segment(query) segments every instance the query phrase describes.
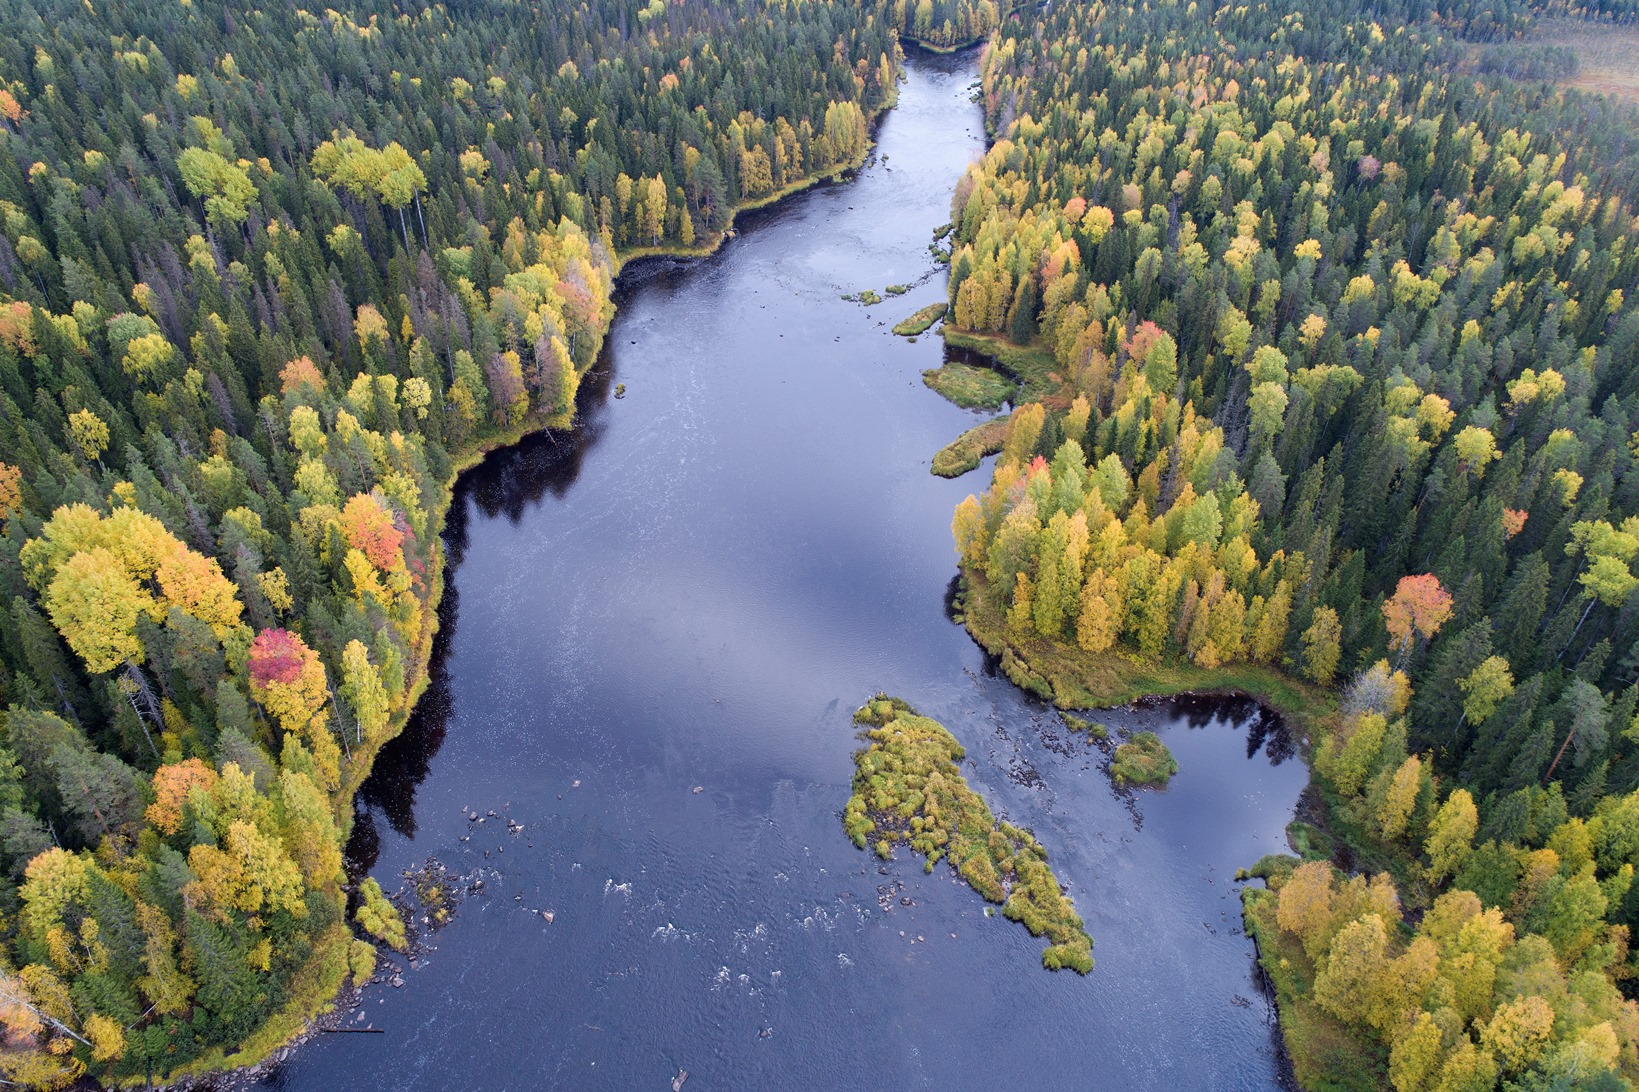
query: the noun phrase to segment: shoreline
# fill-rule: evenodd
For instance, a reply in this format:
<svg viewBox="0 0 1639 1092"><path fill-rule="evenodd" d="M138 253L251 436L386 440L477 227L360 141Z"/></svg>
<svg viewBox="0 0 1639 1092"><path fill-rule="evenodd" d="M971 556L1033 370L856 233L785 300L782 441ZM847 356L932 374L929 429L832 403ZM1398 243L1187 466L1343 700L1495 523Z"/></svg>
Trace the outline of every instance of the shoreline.
<svg viewBox="0 0 1639 1092"><path fill-rule="evenodd" d="M1313 826L1353 848L1347 837L1335 833L1312 759L1319 740L1334 730L1339 719L1338 691L1298 680L1277 667L1234 663L1209 670L1186 663L1148 663L1117 649L1095 655L1039 636L1018 638L1008 634L1003 613L992 600L986 577L959 565L960 588L952 615L1014 685L1059 710L1111 709L1187 695L1243 696L1258 702L1287 724L1308 778L1286 829L1286 850L1290 858L1303 859L1308 851L1294 841L1294 827ZM1266 964L1265 946L1279 953L1284 941L1268 922L1273 896L1267 885L1247 885L1240 890L1242 928L1251 945L1257 980L1273 1015L1271 1030L1283 1088L1300 1088L1299 1059L1290 1036L1303 1037L1316 1016L1298 1005L1288 974L1274 974ZM987 358L996 369L1020 380L1019 401L1030 400L1027 388L1033 369L1018 367L1038 350L947 327L938 331L948 344ZM1008 417L1002 416L965 432L938 453L942 457L987 428L998 434L976 456L942 476L955 477L981 466L983 458L998 452ZM1319 818L1306 814L1304 800L1312 796L1321 803ZM1010 361L1001 354L1011 348Z"/></svg>
<svg viewBox="0 0 1639 1092"><path fill-rule="evenodd" d="M924 40L908 32L902 32L898 35L902 43L907 42L919 49L934 54L946 56L955 54L967 49L984 44L991 37L988 33L982 36L975 37L947 46L938 45Z"/></svg>
<svg viewBox="0 0 1639 1092"><path fill-rule="evenodd" d="M986 653L998 658L1000 668L1012 683L1059 709L1082 710L1119 708L1154 698L1185 696L1247 696L1261 703L1297 730L1299 739L1310 747L1316 734L1328 730L1335 712L1335 697L1273 668L1250 664L1232 664L1209 669L1188 664L1146 663L1119 651L1092 656L1039 637L1022 642L1007 636L1000 612L989 599L985 577L963 571L960 606L964 628Z"/></svg>
<svg viewBox="0 0 1639 1092"><path fill-rule="evenodd" d="M430 508L431 525L436 528L432 587L423 605L425 620L413 651L407 699L379 740L356 750L331 801L344 849L351 836L356 795L371 774L381 749L402 734L430 682L430 666L449 565L443 537L461 476L481 465L488 457L543 432L573 431L578 414L575 410L525 422L487 438L470 450L453 457L436 506ZM343 919L326 932L296 977L291 1000L250 1035L240 1049L209 1061L206 1057L166 1073L155 1087L210 1088L213 1082L238 1082L316 1033L316 1020L332 1011L347 987L348 968L345 957L334 958L354 937L345 911L351 880L339 892ZM733 207L725 227L702 244L635 248L612 256L613 297L626 286L620 282L629 269L640 270L646 263L673 260L688 263L715 255L738 234L735 226L741 213L755 212L822 185L846 181L869 161L877 146L875 138L882 120L898 104L898 80L886 100L867 117L868 137L858 156ZM117 1087L143 1087L139 1077ZM900 50L898 76L903 77L904 51ZM618 311L603 334L607 338L618 318Z"/></svg>

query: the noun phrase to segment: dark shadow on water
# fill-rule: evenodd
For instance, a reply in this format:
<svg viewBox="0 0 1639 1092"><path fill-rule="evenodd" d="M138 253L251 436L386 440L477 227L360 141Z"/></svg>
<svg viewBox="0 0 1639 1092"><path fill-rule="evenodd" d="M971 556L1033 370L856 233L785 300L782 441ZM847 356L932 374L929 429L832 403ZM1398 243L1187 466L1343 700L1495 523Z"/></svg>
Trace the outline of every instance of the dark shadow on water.
<svg viewBox="0 0 1639 1092"><path fill-rule="evenodd" d="M1141 700L1138 705L1155 709L1193 729L1203 729L1223 720L1235 727L1245 726L1247 733L1247 759L1253 759L1262 751L1272 767L1278 766L1296 756L1296 741L1277 712L1249 694L1185 694Z"/></svg>
<svg viewBox="0 0 1639 1092"><path fill-rule="evenodd" d="M1296 741L1279 714L1261 705L1259 715L1248 727L1248 757L1254 757L1261 747L1272 765L1279 765L1295 756L1297 752Z"/></svg>
<svg viewBox="0 0 1639 1092"><path fill-rule="evenodd" d="M945 343L943 347L942 366L955 364L964 365L971 368L991 371L1014 384L1015 390L1007 399L1001 408L1010 409L1017 404L1018 387L1022 381L1021 377L996 359L972 349ZM991 409L979 409L975 411L987 414L997 412Z"/></svg>
<svg viewBox="0 0 1639 1092"><path fill-rule="evenodd" d="M373 868L380 854L381 832L377 825L378 814L400 836L413 839L416 833L415 792L430 772L433 760L444 743L453 701L446 661L455 636L459 596L453 582L447 584L439 610L440 625L429 661L429 684L401 734L380 748L371 773L355 795L353 828L344 854L349 881L356 882ZM451 547L451 567L456 563L456 551ZM465 511L464 505L451 510L452 514ZM465 526L464 518L450 522Z"/></svg>
<svg viewBox="0 0 1639 1092"><path fill-rule="evenodd" d="M947 619L954 624L961 625L962 623L959 612L959 601L961 593L961 574L952 577L946 589L944 599L944 609Z"/></svg>
<svg viewBox="0 0 1639 1092"><path fill-rule="evenodd" d="M901 37L900 41L907 58L920 68L925 68L944 74L959 72L970 67L974 53L983 47L980 41L953 51L938 51L926 48L911 38Z"/></svg>
<svg viewBox="0 0 1639 1092"><path fill-rule="evenodd" d="M428 666L428 684L401 734L382 747L367 778L354 799L354 825L344 854L349 878L356 881L372 868L380 855L382 833L377 818L384 818L390 830L410 840L416 835L415 800L417 787L425 780L444 741L454 702L446 662L458 628L459 590L454 578L467 548L473 510L489 518L504 516L515 525L548 494L561 498L573 486L588 455L605 431L614 366L608 339L598 359L582 381L577 400L580 407L573 430L541 432L491 454L457 480L443 533L446 581L438 611L439 624Z"/></svg>
<svg viewBox="0 0 1639 1092"><path fill-rule="evenodd" d="M606 428L609 396L615 366L608 338L594 366L582 380L577 399L580 408L571 431L549 430L526 437L515 445L496 451L463 475L457 485L451 507L451 523L470 499L480 513L489 518L504 516L516 526L526 511L549 494L558 499L565 495L578 478L588 453L598 444ZM452 571L460 560L452 549L449 564Z"/></svg>

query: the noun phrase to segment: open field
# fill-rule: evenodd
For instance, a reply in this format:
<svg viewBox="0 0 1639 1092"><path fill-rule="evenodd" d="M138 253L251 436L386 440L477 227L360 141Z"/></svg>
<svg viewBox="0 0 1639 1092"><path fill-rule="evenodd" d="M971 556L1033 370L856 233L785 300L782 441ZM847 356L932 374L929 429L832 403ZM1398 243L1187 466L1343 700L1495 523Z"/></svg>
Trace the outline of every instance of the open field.
<svg viewBox="0 0 1639 1092"><path fill-rule="evenodd" d="M1570 51L1576 58L1576 72L1558 80L1561 85L1585 91L1604 94L1639 105L1639 25L1621 25L1571 18L1539 19L1531 34L1522 42L1474 47L1467 66L1483 69L1487 58L1505 50L1517 54L1532 47L1556 47Z"/></svg>

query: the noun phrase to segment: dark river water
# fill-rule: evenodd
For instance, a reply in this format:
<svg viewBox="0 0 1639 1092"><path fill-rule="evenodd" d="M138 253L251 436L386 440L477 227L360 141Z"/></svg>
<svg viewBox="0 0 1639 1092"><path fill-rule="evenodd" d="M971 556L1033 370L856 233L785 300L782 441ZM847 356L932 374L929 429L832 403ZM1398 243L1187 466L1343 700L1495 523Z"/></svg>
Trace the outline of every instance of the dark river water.
<svg viewBox="0 0 1639 1092"><path fill-rule="evenodd" d="M927 472L932 453L976 419L925 389L919 373L940 363L941 340L893 338L887 327L945 291L927 247L961 171L984 147L973 56L913 58L898 106L880 125L878 153L855 180L810 192L743 221L741 235L712 260L630 275L602 367L583 389L579 429L500 453L461 481L448 525L451 571L432 688L405 736L386 749L361 796L352 856L392 891L429 856L485 882L399 980L367 987L359 1017L385 1035L318 1035L265 1081L279 1089L664 1089L682 1067L692 1092L719 1089L983 1088L1240 1089L1278 1086L1277 1033L1240 925L1235 869L1277 849L1307 774L1287 742L1252 703L1204 699L1096 714L1105 723L1159 730L1182 767L1168 790L1125 798L1111 790L1102 752L990 670L981 651L946 614L954 566L951 511L988 470L951 483ZM1035 830L1094 937L1097 967L1087 978L1040 969L1042 942L996 915L943 865L929 875L908 855L884 867L845 838L840 823L857 742L850 712L878 689L902 696L946 725L969 749L964 773L999 814ZM916 288L869 309L839 295L899 282Z"/></svg>

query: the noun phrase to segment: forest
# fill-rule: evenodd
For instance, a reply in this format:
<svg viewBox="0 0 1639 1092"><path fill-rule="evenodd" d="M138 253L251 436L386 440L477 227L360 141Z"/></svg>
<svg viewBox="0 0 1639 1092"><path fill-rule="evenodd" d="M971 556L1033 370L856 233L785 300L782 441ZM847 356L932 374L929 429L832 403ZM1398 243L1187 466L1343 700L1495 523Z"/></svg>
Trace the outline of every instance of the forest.
<svg viewBox="0 0 1639 1092"><path fill-rule="evenodd" d="M1115 696L1059 691L1040 664L1076 663L1090 679L1169 665L1179 689L1237 678L1287 695L1285 710L1308 732L1325 821L1293 826L1303 857L1262 862L1270 890L1248 891L1248 918L1279 994L1287 1049L1304 1088L1625 1089L1639 1079L1632 929L1639 920L1639 395L1639 119L1631 108L1499 71L1457 75L1464 41L1510 41L1547 9L1462 3L1350 5L1319 0L1292 5L1054 4L1035 21L1006 20L982 56L982 96L993 143L953 195L950 303L957 333L1046 373L1048 394L1012 411L987 490L962 502L952 521L970 621L990 617L1011 674L1062 700ZM1583 19L1633 20L1632 4L1570 10Z"/></svg>
<svg viewBox="0 0 1639 1092"><path fill-rule="evenodd" d="M180 1074L253 1061L291 1036L349 975L368 979L378 943L403 947L404 925L373 880L349 888L341 855L355 789L422 689L444 572L440 535L454 471L527 431L571 425L578 382L598 360L621 262L642 253L703 251L722 237L737 210L858 163L868 146L868 122L894 99L899 38L888 8L848 3L705 5L605 0L569 5L390 3L252 9L215 0L132 0L103 6L38 0L0 6L0 795L0 1080L32 1089Z"/></svg>
<svg viewBox="0 0 1639 1092"><path fill-rule="evenodd" d="M1012 10L1011 0L914 0L895 0L887 10L893 26L905 37L935 51L948 51L970 45L988 38Z"/></svg>
<svg viewBox="0 0 1639 1092"><path fill-rule="evenodd" d="M1635 872L1639 853L1639 129L1632 108L1539 82L1568 70L1564 57L1506 52L1477 72L1459 71L1466 43L1513 43L1542 15L1633 22L1633 1L1305 0L1283 5L935 0L540 5L402 2L251 10L217 0L27 1L0 7L0 1016L0 1080L34 1089L197 1072L262 1057L406 932L376 884L348 884L341 853L356 788L421 691L443 583L441 530L455 472L527 431L573 425L578 384L599 359L623 261L710 249L745 208L858 164L896 87L901 35L941 50L985 38L980 95L993 141L952 197L950 328L1038 363L1045 391L1008 418L990 484L953 518L970 625L990 617L1022 674L1047 650L1065 662L1278 680L1309 742L1323 816L1293 827L1303 857L1261 861L1247 899L1298 1080L1307 1088L1622 1089L1639 1080Z"/></svg>

